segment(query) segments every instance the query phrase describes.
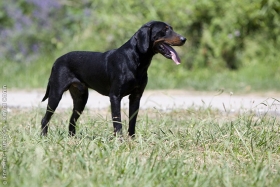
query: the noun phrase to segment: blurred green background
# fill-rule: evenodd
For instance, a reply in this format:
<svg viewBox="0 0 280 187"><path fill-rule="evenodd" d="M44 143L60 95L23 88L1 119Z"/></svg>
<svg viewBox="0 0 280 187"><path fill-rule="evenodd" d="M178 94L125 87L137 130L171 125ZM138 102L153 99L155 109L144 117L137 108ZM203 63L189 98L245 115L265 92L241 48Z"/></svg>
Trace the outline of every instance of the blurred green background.
<svg viewBox="0 0 280 187"><path fill-rule="evenodd" d="M1 59L0 66L1 70L0 79L1 85L6 85L10 88L45 88L48 80L52 65L56 58L70 51L77 50L104 51L119 47L128 40L145 23L152 20L159 20L169 23L179 33L187 38L186 44L182 47L175 47L181 58L181 65L177 66L171 61L160 55L156 55L149 70L149 78L148 89L180 89L213 91L222 90L239 92L264 91L280 91L280 52L280 0L178 0L174 1L166 0L138 0L79 0L12 0L0 2L0 55Z"/></svg>

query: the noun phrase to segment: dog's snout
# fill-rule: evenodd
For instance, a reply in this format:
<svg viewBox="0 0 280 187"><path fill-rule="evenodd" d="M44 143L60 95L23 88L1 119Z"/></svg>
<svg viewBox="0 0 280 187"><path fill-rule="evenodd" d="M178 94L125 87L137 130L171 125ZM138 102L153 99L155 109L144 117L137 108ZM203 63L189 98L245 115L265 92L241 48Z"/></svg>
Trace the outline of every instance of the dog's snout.
<svg viewBox="0 0 280 187"><path fill-rule="evenodd" d="M186 42L186 38L181 36L180 38L181 42L185 43Z"/></svg>

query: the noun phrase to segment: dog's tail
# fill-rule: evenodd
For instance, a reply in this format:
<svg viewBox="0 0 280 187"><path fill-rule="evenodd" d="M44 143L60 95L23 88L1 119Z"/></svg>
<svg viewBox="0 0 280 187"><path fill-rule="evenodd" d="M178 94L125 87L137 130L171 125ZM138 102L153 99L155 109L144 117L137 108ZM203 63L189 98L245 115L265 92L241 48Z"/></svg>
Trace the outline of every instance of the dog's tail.
<svg viewBox="0 0 280 187"><path fill-rule="evenodd" d="M43 97L42 102L46 100L49 96L50 85L49 82L47 88L44 98Z"/></svg>

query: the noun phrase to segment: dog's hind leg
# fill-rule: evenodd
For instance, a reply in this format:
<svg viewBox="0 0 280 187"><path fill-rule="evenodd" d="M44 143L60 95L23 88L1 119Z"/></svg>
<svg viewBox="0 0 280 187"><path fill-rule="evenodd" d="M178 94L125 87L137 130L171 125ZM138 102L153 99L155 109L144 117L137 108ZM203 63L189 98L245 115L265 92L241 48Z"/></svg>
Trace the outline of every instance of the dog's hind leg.
<svg viewBox="0 0 280 187"><path fill-rule="evenodd" d="M74 136L76 132L76 122L82 113L84 109L88 99L88 88L83 84L79 82L75 82L70 85L69 90L73 100L73 111L70 119L69 126L69 136Z"/></svg>
<svg viewBox="0 0 280 187"><path fill-rule="evenodd" d="M42 120L41 123L41 134L45 136L46 135L47 135L48 130L48 126L49 120L50 120L58 105L61 99L63 92L63 91L52 90L52 88L50 88L50 92L48 98L48 104L47 109L45 115Z"/></svg>

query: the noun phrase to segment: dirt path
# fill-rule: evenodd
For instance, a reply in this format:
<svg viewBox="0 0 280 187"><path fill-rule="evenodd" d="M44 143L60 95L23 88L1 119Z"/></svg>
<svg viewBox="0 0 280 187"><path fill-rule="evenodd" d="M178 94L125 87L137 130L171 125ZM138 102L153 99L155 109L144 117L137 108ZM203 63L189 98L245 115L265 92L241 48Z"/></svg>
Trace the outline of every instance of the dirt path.
<svg viewBox="0 0 280 187"><path fill-rule="evenodd" d="M171 90L161 90L159 91L146 91L143 96L141 102L141 108L155 108L168 111L173 109L195 107L193 108L203 107L207 108L209 107L227 112L253 111L259 114L271 113L269 114L280 116L280 93L247 94L245 95L235 95L231 93L220 93L222 94L215 93ZM41 100L43 98L45 91L43 90L19 91L21 90L7 90L7 103L9 108L20 107L41 107L45 108L48 102L46 101L42 103ZM90 91L87 106L88 108L97 109L103 109L110 106L109 98L101 95L94 91ZM72 100L70 95L67 91L63 96L58 108L67 108L72 107ZM122 101L122 106L128 108L128 99L126 96Z"/></svg>

